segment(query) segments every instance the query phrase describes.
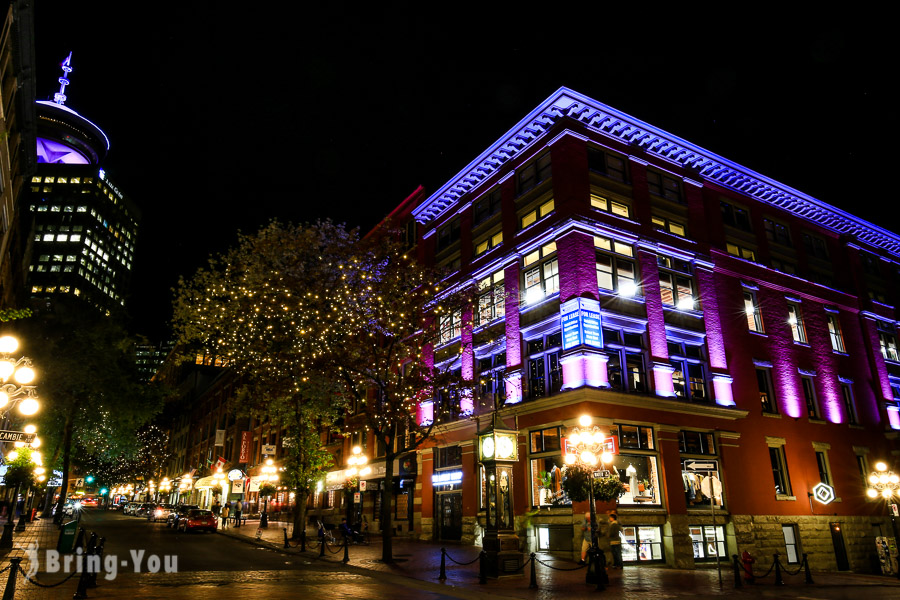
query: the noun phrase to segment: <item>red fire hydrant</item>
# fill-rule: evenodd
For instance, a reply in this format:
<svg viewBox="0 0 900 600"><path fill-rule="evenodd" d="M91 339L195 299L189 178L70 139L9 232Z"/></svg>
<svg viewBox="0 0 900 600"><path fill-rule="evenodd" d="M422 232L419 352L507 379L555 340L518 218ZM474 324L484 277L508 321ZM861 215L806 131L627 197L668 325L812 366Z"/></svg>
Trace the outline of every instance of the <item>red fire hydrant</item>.
<svg viewBox="0 0 900 600"><path fill-rule="evenodd" d="M756 559L746 550L742 552L741 559L743 565L745 583L754 583L755 579L753 573L752 566Z"/></svg>

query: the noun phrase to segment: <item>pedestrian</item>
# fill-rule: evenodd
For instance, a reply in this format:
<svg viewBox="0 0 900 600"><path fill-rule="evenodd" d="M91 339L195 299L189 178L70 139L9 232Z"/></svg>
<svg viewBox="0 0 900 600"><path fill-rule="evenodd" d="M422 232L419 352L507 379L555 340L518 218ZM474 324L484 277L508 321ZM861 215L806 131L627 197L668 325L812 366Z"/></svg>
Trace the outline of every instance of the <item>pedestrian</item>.
<svg viewBox="0 0 900 600"><path fill-rule="evenodd" d="M607 534L611 551L613 558L613 563L612 568L623 569L622 555L621 536L622 528L618 521L616 513L609 513L609 526Z"/></svg>
<svg viewBox="0 0 900 600"><path fill-rule="evenodd" d="M228 517L229 519L230 508L228 504L225 504L221 509L222 528L224 531L227 527Z"/></svg>
<svg viewBox="0 0 900 600"><path fill-rule="evenodd" d="M240 501L236 501L234 505L234 511L235 527L240 527L241 525L242 505Z"/></svg>
<svg viewBox="0 0 900 600"><path fill-rule="evenodd" d="M595 528L591 520L591 516L590 512L585 512L583 522L581 527L583 540L582 542L581 557L579 564L585 564L588 550L592 545L592 533Z"/></svg>
<svg viewBox="0 0 900 600"><path fill-rule="evenodd" d="M349 542L352 538L353 532L348 523L346 518L342 518L341 524L339 529L344 538L345 542Z"/></svg>
<svg viewBox="0 0 900 600"><path fill-rule="evenodd" d="M212 512L215 517L218 518L220 514L222 508L220 502L218 498L217 497L211 509Z"/></svg>

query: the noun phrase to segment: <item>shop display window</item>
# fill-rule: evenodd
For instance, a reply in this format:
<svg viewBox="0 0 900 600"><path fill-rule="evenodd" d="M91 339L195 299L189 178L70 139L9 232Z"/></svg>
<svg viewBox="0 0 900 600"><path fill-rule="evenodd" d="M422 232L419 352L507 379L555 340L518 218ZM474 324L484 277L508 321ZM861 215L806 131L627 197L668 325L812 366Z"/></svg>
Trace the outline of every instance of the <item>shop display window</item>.
<svg viewBox="0 0 900 600"><path fill-rule="evenodd" d="M562 482L565 477L565 465L561 455L531 459L533 505L541 507L550 506L571 506L571 501L562 489Z"/></svg>
<svg viewBox="0 0 900 600"><path fill-rule="evenodd" d="M614 460L609 467L612 476L617 477L625 485L626 491L624 495L619 498L619 505L661 505L661 497L656 456L651 455L620 454L614 456Z"/></svg>
<svg viewBox="0 0 900 600"><path fill-rule="evenodd" d="M718 557L727 557L724 539L724 530L723 526L710 526L690 525L689 531L693 547L693 556L695 560L714 559Z"/></svg>
<svg viewBox="0 0 900 600"><path fill-rule="evenodd" d="M662 536L661 527L655 526L623 526L622 535L622 557L624 562L640 562L663 561Z"/></svg>

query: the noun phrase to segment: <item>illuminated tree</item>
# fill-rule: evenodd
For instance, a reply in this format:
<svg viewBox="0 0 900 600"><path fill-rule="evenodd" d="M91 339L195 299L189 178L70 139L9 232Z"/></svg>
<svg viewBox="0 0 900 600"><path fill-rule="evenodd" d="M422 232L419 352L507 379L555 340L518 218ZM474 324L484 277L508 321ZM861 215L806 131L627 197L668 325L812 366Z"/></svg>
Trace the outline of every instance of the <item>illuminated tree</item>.
<svg viewBox="0 0 900 600"><path fill-rule="evenodd" d="M190 280L182 279L176 292L173 324L178 342L189 352L199 350L224 359L242 383L233 411L256 417L268 416L270 425L283 427L288 443L284 444L285 483L295 489L294 536L298 537L305 527L307 499L332 463L331 454L322 448L321 429L331 427L343 410L342 382L329 376L322 368L330 341L338 331L327 316L331 314L331 295L343 278L342 264L356 234L327 221L301 227L273 222L254 235L239 235L237 246L211 260L208 267L197 272Z"/></svg>

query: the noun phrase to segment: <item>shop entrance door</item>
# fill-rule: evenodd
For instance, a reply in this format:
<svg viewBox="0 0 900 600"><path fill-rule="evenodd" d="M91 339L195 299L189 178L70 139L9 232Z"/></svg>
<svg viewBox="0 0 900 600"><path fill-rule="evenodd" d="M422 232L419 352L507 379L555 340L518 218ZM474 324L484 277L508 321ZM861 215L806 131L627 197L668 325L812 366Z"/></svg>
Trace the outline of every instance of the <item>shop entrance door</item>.
<svg viewBox="0 0 900 600"><path fill-rule="evenodd" d="M830 523L830 527L837 565L838 571L848 571L850 568L842 531L841 528L841 523Z"/></svg>
<svg viewBox="0 0 900 600"><path fill-rule="evenodd" d="M437 495L438 501L439 538L442 540L450 540L457 541L461 540L462 534L462 493L448 493Z"/></svg>

